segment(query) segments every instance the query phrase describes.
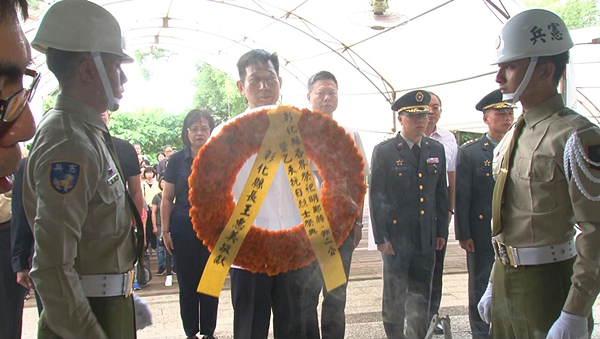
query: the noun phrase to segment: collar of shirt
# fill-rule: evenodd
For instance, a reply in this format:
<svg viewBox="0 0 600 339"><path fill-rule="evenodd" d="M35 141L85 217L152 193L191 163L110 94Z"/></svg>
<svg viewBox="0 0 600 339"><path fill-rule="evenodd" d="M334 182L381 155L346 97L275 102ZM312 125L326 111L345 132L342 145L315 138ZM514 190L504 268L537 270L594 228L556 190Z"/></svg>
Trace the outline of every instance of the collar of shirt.
<svg viewBox="0 0 600 339"><path fill-rule="evenodd" d="M193 162L193 157L191 155L191 151L190 147L186 146L185 145L183 151L184 159L186 159L191 158Z"/></svg>
<svg viewBox="0 0 600 339"><path fill-rule="evenodd" d="M107 128L102 119L100 114L96 111L90 106L83 102L79 100L63 94L59 94L57 97L56 102L54 109L62 111L67 114L70 114L73 118L81 121L84 123L92 125L98 129L106 132Z"/></svg>
<svg viewBox="0 0 600 339"><path fill-rule="evenodd" d="M401 132L400 131L400 135L405 141L411 150L416 143L420 148L421 146L422 137L415 143L408 139L407 137L403 136Z"/></svg>
<svg viewBox="0 0 600 339"><path fill-rule="evenodd" d="M564 102L561 94L557 94L536 105L528 111L524 113L524 117L525 123L528 128L532 128L538 123L548 118L552 114L547 114L550 112L554 113L564 107Z"/></svg>
<svg viewBox="0 0 600 339"><path fill-rule="evenodd" d="M488 133L485 133L485 136L490 143L492 144L493 148L494 148L498 145L499 141L497 141L490 137Z"/></svg>

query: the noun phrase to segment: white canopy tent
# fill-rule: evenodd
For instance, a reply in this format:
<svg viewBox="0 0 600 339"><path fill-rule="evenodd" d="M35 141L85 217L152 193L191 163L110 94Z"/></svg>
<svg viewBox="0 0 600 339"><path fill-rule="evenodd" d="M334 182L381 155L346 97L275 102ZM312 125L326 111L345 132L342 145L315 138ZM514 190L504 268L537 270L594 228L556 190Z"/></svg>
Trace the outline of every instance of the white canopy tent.
<svg viewBox="0 0 600 339"><path fill-rule="evenodd" d="M452 130L475 131L486 130L480 115L474 108L476 101L498 86L493 82L496 66L492 66L495 54L494 44L505 19L501 12L514 15L526 7L516 0L429 0L423 1L389 0L389 8L383 17L373 16L368 0L253 0L96 0L117 17L123 28L129 52L156 46L182 54L189 54L238 78L235 64L242 54L253 48L261 48L279 53L281 65L280 74L283 78L282 103L306 107L306 83L309 76L320 70L329 70L338 77L340 98L336 118L341 123L366 132L390 133L396 124L389 105L406 91L417 88L432 90L441 97L444 109L440 125ZM578 101L585 106L580 112L586 115L599 115L600 87L597 78L600 68L600 46L590 42L600 36L600 27L572 33L577 45L573 50L573 67L575 75L571 84ZM43 94L55 88L56 82L44 66L45 57L34 52L34 63L45 76L39 91ZM54 1L45 0L39 14L35 13L25 25L27 37L32 39L45 9ZM378 31L370 27L373 23L381 26ZM178 83L161 83L168 88Z"/></svg>

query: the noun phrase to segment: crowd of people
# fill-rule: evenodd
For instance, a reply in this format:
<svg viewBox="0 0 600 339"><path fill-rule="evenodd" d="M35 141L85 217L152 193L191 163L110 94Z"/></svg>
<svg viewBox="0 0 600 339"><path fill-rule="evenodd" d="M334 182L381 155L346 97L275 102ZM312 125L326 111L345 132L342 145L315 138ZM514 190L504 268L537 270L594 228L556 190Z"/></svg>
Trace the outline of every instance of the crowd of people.
<svg viewBox="0 0 600 339"><path fill-rule="evenodd" d="M120 24L107 10L91 2L78 0L57 1L46 13L30 46L46 54L47 66L58 80L60 91L55 104L36 128L28 105L40 75L29 69L30 47L19 25L18 13L27 18L26 0L0 0L0 194L1 277L0 282L0 338L20 338L24 292L35 287L40 315L37 335L41 338L136 338L136 330L148 324L139 316L148 308L134 292L151 278L148 256L157 253L157 275L168 274L164 285L171 286L176 262L181 321L186 338L215 338L219 299L196 291L211 253L193 229L188 196L192 164L200 149L228 125L256 110L278 104L282 82L277 54L256 48L239 57L237 88L249 102L247 111L217 127L208 109L192 109L186 116L180 133L184 148L176 152L167 144L152 166L139 145L110 136L110 112L118 109L126 77L120 65L134 60L123 51ZM592 308L600 289L599 213L600 129L565 106L557 87L563 75L573 43L562 19L550 11L535 9L517 14L504 25L497 47L497 88L475 104L489 130L484 136L458 147L453 134L437 125L442 113L442 98L424 89L407 92L391 105L402 127L398 134L374 147L370 166L358 132L346 127L365 163L363 173L371 178L369 196L373 235L383 259L383 325L388 338L425 338L431 320L439 311L443 267L450 220L455 217L456 238L466 253L469 275L469 317L473 338L589 338L593 329ZM272 318L274 338L344 338L347 283L328 292L317 261L307 266L274 275L252 272L246 267L230 267L234 338L267 339ZM290 229L302 222L283 164L279 164L254 225L273 231ZM322 70L309 78L307 99L313 111L333 117L338 105L338 81L332 73ZM353 251L362 238L362 212L339 250L345 274L349 276ZM235 200L239 200L255 159L255 154L242 165L232 189ZM34 137L31 153L24 160L18 143ZM515 106L520 101L524 112L513 126ZM316 314L321 292L323 296L321 318ZM575 225L582 231L575 243ZM21 86L31 76L31 87Z"/></svg>

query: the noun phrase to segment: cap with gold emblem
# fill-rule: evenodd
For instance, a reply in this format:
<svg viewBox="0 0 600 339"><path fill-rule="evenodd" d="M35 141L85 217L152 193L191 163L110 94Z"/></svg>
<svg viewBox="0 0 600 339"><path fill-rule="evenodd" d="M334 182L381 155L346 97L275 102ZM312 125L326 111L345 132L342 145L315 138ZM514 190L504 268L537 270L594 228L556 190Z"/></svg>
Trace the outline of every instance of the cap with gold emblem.
<svg viewBox="0 0 600 339"><path fill-rule="evenodd" d="M431 99L431 96L429 92L424 90L416 90L407 93L395 101L391 107L392 111L396 111L400 114L425 114L429 113L429 107L428 105Z"/></svg>
<svg viewBox="0 0 600 339"><path fill-rule="evenodd" d="M502 93L500 89L498 89L493 91L488 94L476 104L475 108L480 111L485 112L485 110L492 108L498 109L507 108L511 108L513 109L517 107L508 102L503 101Z"/></svg>

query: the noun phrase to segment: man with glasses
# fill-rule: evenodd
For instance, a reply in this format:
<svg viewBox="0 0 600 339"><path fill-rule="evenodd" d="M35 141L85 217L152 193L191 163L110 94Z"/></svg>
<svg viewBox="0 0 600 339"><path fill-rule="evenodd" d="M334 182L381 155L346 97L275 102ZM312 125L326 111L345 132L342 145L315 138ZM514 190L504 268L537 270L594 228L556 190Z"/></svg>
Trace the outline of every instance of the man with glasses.
<svg viewBox="0 0 600 339"><path fill-rule="evenodd" d="M435 262L435 251L444 247L448 234L448 191L446 181L446 159L443 146L438 142L423 135L425 130L431 97L428 91L416 90L406 94L392 104L392 110L397 111L402 128L395 138L385 141L374 148L372 159L370 197L370 210L374 236L378 249L382 254L384 266L383 279L383 317L384 327L388 338L405 338L404 329L405 316L407 324L406 338L425 338L428 326L428 309L433 271Z"/></svg>
<svg viewBox="0 0 600 339"><path fill-rule="evenodd" d="M440 97L432 92L429 92L431 96L431 100L429 104L430 111L425 132L425 136L429 137L441 143L444 147L447 162L446 166L449 202L448 223L450 222L454 213L455 172L456 168L456 160L458 151L456 139L453 133L437 125L442 113L442 105ZM431 297L428 318L430 319L439 312L442 294L442 282L443 268L446 250L446 245L443 248L436 251L436 260L432 285ZM440 323L435 330L434 334L443 334L443 330Z"/></svg>
<svg viewBox="0 0 600 339"><path fill-rule="evenodd" d="M483 112L483 121L488 127L488 132L480 138L467 142L459 148L456 176L456 200L455 233L461 247L466 251L469 276L469 317L472 335L476 339L489 339L489 325L482 321L478 312L477 305L487 286L494 259L494 255L491 239L491 227L492 193L495 182L492 175L492 160L494 149L510 128L514 120L514 105L503 102L501 90L494 90L486 96L476 105L476 109Z"/></svg>
<svg viewBox="0 0 600 339"><path fill-rule="evenodd" d="M25 211L34 231L35 251L31 275L45 307L39 319L38 338L136 338L136 331L134 301L132 296L133 266L143 247L143 231L139 215L125 187L125 178L117 157L112 139L101 117L106 110L117 111L127 79L121 68L122 63L134 61L123 51L121 29L113 15L99 5L87 1L63 0L49 8L41 22L32 46L46 55L47 66L57 78L60 91L54 108L45 115L36 135L28 161L23 191ZM138 227L137 252L131 223L135 218Z"/></svg>
<svg viewBox="0 0 600 339"><path fill-rule="evenodd" d="M21 338L21 313L17 310L22 309L25 289L16 282L16 277L11 265L11 229L10 200L9 196L13 186L13 174L18 170L21 153L18 142L29 140L33 135L35 128L33 117L28 105L40 76L27 68L31 60L30 47L20 26L18 17L19 11L23 19L27 19L28 6L26 0L0 0L0 178L0 194L7 193L7 196L0 196L8 204L1 204L7 209L0 213L5 216L0 220L0 338ZM32 80L31 76L35 79L30 87L23 88L23 84L27 84Z"/></svg>

